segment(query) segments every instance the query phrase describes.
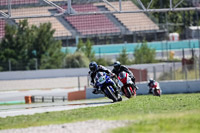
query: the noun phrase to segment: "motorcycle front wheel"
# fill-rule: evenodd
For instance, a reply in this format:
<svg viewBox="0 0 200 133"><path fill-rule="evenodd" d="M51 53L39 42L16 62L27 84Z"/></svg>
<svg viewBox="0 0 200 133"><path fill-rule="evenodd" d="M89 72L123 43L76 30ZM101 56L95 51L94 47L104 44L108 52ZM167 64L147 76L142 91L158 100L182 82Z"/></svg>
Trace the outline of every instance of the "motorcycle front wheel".
<svg viewBox="0 0 200 133"><path fill-rule="evenodd" d="M132 93L130 87L131 86L127 86L125 87L124 88L124 93L127 98L131 98L132 97Z"/></svg>
<svg viewBox="0 0 200 133"><path fill-rule="evenodd" d="M160 93L160 89L155 89L154 91L154 95L157 96L161 97L160 96L161 92Z"/></svg>
<svg viewBox="0 0 200 133"><path fill-rule="evenodd" d="M117 102L118 100L117 96L115 94L109 87L108 85L104 90L105 93L107 97L113 100L113 102Z"/></svg>

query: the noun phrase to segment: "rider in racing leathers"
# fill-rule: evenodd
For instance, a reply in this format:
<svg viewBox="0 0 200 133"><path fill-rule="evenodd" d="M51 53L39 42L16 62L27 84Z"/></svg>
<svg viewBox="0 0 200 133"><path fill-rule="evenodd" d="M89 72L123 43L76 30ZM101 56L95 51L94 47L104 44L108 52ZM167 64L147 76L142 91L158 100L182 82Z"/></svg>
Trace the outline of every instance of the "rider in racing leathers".
<svg viewBox="0 0 200 133"><path fill-rule="evenodd" d="M93 93L96 94L99 92L97 87L95 85L95 80L94 80L97 73L100 72L105 72L109 75L112 76L113 74L110 70L105 67L101 65L97 65L97 63L95 62L91 62L89 65L89 67L90 71L88 72L90 76L91 80L90 86L91 84L94 88ZM112 81L112 85L116 93L117 95L118 93L118 89L115 82L112 80L110 81Z"/></svg>
<svg viewBox="0 0 200 133"><path fill-rule="evenodd" d="M135 84L135 78L133 74L126 66L122 65L121 64L119 61L116 61L116 63L115 61L113 65L114 67L112 71L114 74L118 76L119 74L120 73L124 71L129 74L130 77L134 84L134 86L137 90L138 88Z"/></svg>
<svg viewBox="0 0 200 133"><path fill-rule="evenodd" d="M153 88L159 89L160 88L159 83L151 78L150 80L149 78L148 84L149 90L149 94L150 94L154 93L152 91Z"/></svg>

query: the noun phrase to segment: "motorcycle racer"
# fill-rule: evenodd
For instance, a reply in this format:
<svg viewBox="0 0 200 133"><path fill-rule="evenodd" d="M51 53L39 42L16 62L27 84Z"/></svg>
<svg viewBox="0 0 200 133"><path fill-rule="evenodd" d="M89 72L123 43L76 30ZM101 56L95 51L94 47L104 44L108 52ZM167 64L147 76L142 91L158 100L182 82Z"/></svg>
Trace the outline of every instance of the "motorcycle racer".
<svg viewBox="0 0 200 133"><path fill-rule="evenodd" d="M97 65L97 63L93 61L93 62L90 63L89 66L90 71L88 72L90 77L91 81L90 85L94 87L94 89L92 93L97 94L99 93L99 91L95 84L95 77L98 72L104 72L111 76L114 74L110 71L110 70L105 67L101 65ZM112 79L112 85L116 93L118 93L118 90L116 85L114 81Z"/></svg>
<svg viewBox="0 0 200 133"><path fill-rule="evenodd" d="M154 93L152 91L153 88L158 89L160 89L160 87L159 83L151 78L150 78L148 82L149 91L149 95L150 94Z"/></svg>
<svg viewBox="0 0 200 133"><path fill-rule="evenodd" d="M114 62L113 66L114 66L113 70L111 71L118 76L119 76L119 74L123 71L124 71L129 74L129 75L135 86L138 91L138 88L135 84L135 78L133 74L126 66L122 65L121 64L119 61L115 61L117 62Z"/></svg>

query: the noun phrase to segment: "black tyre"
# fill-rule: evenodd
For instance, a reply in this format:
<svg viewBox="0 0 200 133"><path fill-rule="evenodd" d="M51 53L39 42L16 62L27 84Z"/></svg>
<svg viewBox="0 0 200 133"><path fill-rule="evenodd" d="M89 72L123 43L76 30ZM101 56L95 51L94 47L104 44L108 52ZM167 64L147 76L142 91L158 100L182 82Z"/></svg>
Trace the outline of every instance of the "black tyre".
<svg viewBox="0 0 200 133"><path fill-rule="evenodd" d="M109 87L110 86L107 86L104 91L106 92L104 93L108 96L107 97L113 100L113 102L117 102L118 100L117 96L115 94Z"/></svg>
<svg viewBox="0 0 200 133"><path fill-rule="evenodd" d="M160 98L160 90L158 89L156 89L156 96L159 96Z"/></svg>
<svg viewBox="0 0 200 133"><path fill-rule="evenodd" d="M132 96L132 93L129 87L130 86L128 86L124 88L124 92L126 97L129 98L133 97Z"/></svg>

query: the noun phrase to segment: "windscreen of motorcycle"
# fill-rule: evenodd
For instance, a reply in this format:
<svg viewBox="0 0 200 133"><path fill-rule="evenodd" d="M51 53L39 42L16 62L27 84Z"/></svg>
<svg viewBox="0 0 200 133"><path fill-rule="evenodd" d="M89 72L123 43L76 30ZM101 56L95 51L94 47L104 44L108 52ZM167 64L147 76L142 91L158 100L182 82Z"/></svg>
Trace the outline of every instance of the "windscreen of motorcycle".
<svg viewBox="0 0 200 133"><path fill-rule="evenodd" d="M102 72L98 72L96 75L96 81L101 84L103 84L106 80L106 74Z"/></svg>
<svg viewBox="0 0 200 133"><path fill-rule="evenodd" d="M122 79L126 78L126 72L120 72L119 74L119 78Z"/></svg>

